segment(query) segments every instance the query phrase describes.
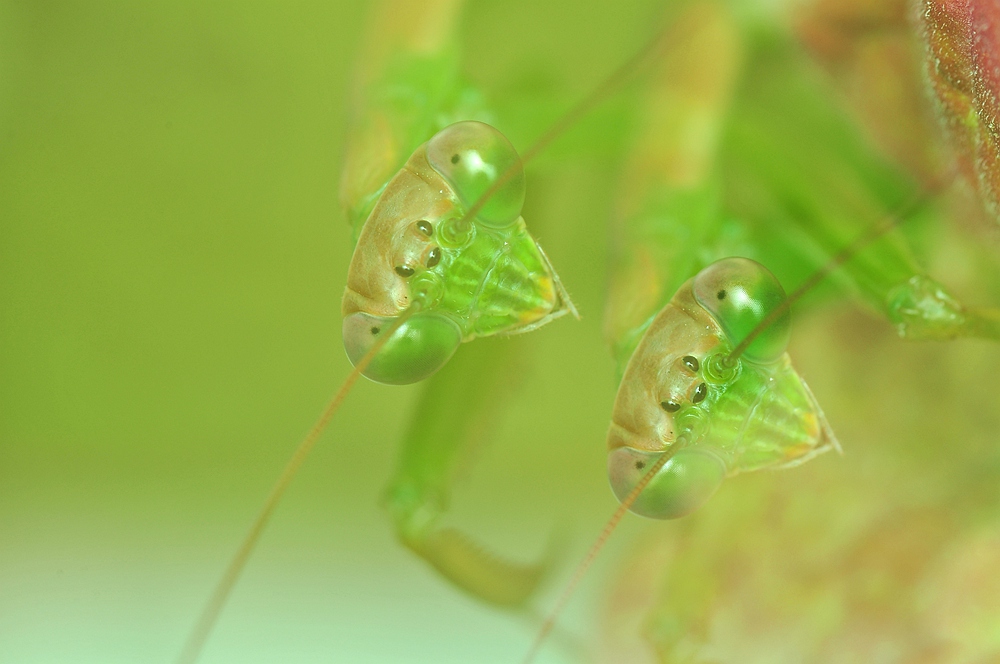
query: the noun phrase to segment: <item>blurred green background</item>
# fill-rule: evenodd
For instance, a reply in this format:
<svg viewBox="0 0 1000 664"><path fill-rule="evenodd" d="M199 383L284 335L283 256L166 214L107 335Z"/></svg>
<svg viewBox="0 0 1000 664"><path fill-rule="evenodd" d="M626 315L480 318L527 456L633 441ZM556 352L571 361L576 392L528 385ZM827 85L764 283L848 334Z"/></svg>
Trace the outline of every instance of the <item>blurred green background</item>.
<svg viewBox="0 0 1000 664"><path fill-rule="evenodd" d="M290 452L349 369L340 341L339 303L352 244L337 198L349 78L368 8L353 2L0 2L0 662L163 662L176 655L203 602ZM205 652L204 662L297 661L513 661L525 649L530 633L523 619L496 612L458 594L397 544L378 504L415 391L365 384L358 386L278 511ZM615 505L604 478L603 437L616 378L599 333L604 271L603 220L614 184L601 165L540 160L530 172L528 216L586 316L583 324L564 319L526 340L536 361L508 416L455 500L457 521L515 559L538 554L554 522L572 520L579 540L590 536ZM466 14L468 70L485 87L543 88L554 115L632 52L654 5L590 8L522 3L473 3Z"/></svg>
<svg viewBox="0 0 1000 664"><path fill-rule="evenodd" d="M205 599L289 454L350 368L341 347L339 303L352 244L337 198L349 79L368 10L361 2L176 2L155 4L0 0L0 662L165 662L175 656ZM535 629L530 619L490 609L456 591L396 543L379 503L416 390L361 382L296 480L253 557L205 651L203 662L511 662L521 658ZM454 522L505 555L524 561L540 552L555 523L574 535L566 562L576 561L616 505L605 479L604 438L617 377L600 333L607 258L605 228L615 190L614 136L595 130L616 116L614 100L529 167L526 216L584 315L582 323L564 319L515 341L530 359L522 387L454 497ZM829 455L788 474L763 473L727 483L710 509L720 514L775 484L811 497L803 509L813 523L876 504L880 515L932 505L970 528L996 532L1000 351L983 341L903 345L886 324L845 302L797 321L792 352L848 451L842 458ZM466 71L505 111L538 116L510 123L509 136L521 150L552 119L637 48L661 12L656 3L531 3L470 3L463 20ZM585 582L542 661L575 661L586 656L626 662L617 636L599 633L635 607L615 605L618 574L645 568L622 562L634 542L676 533L675 526L628 518ZM995 267L995 236L943 229L929 239L932 267L971 302L1000 303ZM816 487L846 487L827 499ZM569 573L565 566L540 606Z"/></svg>

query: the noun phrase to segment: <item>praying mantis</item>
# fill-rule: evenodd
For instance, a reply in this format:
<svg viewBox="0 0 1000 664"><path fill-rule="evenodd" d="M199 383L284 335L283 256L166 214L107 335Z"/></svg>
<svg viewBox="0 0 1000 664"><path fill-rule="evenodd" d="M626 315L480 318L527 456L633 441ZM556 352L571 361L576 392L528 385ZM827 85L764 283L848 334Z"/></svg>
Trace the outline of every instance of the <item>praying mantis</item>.
<svg viewBox="0 0 1000 664"><path fill-rule="evenodd" d="M415 292L437 305L448 298L428 275L456 264L457 257L444 254L444 249L465 248L473 241L460 216L448 216L456 198L469 209L488 188L469 179L468 191L463 190L462 175L448 171L470 156L489 154L509 155L512 148L484 124L467 122L482 114L474 95L451 91L440 94L460 100L454 111L407 118L410 126L397 132L404 138L378 151L372 147L387 134L378 132L379 118L369 120L377 127L371 135L359 130L361 148L349 154L345 192L359 244L354 260L364 264L359 268L352 262L344 308L344 338L348 354L362 372L382 382L407 383L433 376L417 406L417 415L405 442L401 463L387 493L386 504L402 541L460 587L497 605L518 606L532 595L548 566L548 561L526 566L508 563L487 554L456 531L438 526L448 501L448 487L464 441L484 422L502 395L514 364L497 348L475 355L471 344L460 357L450 358L461 342L499 331L529 331L574 309L550 262L519 221L519 194L501 190L496 210L483 208L487 230L476 231L476 237L491 238L494 248L511 244L510 239L492 231L513 225L530 258L519 262L531 278L534 300L494 328L463 329L450 318L417 318L423 311L394 324L390 319L406 310ZM728 340L730 351L765 318L760 315L748 322L739 315L719 308L723 293L738 292L725 284L744 284L725 270L750 277L768 293L772 310L784 297L780 285L816 265L815 246L827 257L843 246L845 239L894 209L902 208L913 188L859 150L845 156L838 153L840 145L820 145L843 159L823 163L864 167L887 179L875 192L866 191L863 179L840 181L823 172L803 174L787 156L802 157L804 147L795 131L808 133L813 121L838 130L838 114L824 115L823 105L810 98L809 77L787 65L785 46L767 44L766 36L743 52L726 53L726 38L739 33L724 13L717 15L699 14L693 25L710 33L696 35L724 48L706 51L722 61L707 99L680 86L666 89L665 96L693 101L690 108L670 109L680 127L709 115L706 145L694 145L694 161L701 160L702 169L685 170L686 182L655 182L662 174L642 176L660 187L650 197L668 200L667 217L676 220L683 214L699 214L699 242L667 246L650 241L648 219L624 214L619 242L654 251L689 249L687 260L664 262L623 249L615 259L625 263L612 285L613 295L608 316L613 348L624 373L619 395L639 384L625 364L646 353L662 354L661 342L643 344L657 329L656 312L686 292L689 311L704 310L717 327L710 337ZM847 263L845 270L849 281L881 309L903 336L945 338L966 334L995 336L995 316L963 307L916 267L899 236L875 240L865 259ZM783 358L787 335L787 320L783 327L764 330L755 347L744 348L746 361L769 365L779 361L795 392L793 409L809 415L793 426L809 429L798 446L781 445L779 451L747 465L745 470L804 460L836 444L816 400ZM372 239L372 226L358 227L358 220L370 220L394 189L391 176L406 153L419 163L408 169L438 192L448 184L455 188L441 211L430 207L390 217L406 222ZM641 496L634 506L642 514L676 517L694 510L716 489L723 478L740 470L734 458L708 458L707 466L695 472L696 485L693 492L668 489ZM711 408L722 408L714 395L709 399L707 381L690 381L685 405L668 395L650 404L659 417L672 416L688 404L698 406L696 420L714 417ZM739 69L754 71L754 81L804 83L790 92L802 96L783 100L790 106L775 102L775 86L746 92L739 107L744 114L725 118L724 106L738 93ZM626 445L612 445L610 465L614 491L623 499L639 479L622 471L644 469ZM364 252L371 248L370 242L387 241L404 237L402 254L391 256L386 281L365 271ZM753 222L743 237L727 235L733 225L723 214L731 192L741 193L737 215ZM797 241L764 242L780 223L794 223L810 249L791 252ZM685 353L675 358L692 376L714 367L705 354ZM454 20L452 3L440 3L429 10L428 31ZM712 263L705 257L718 258L755 247L762 262ZM773 107L815 110L798 128L785 117L767 112ZM645 141L646 149L675 157L679 149L669 141ZM446 48L439 48L433 66L446 73L454 65ZM418 47L434 46L432 38L418 29ZM759 169L760 148L772 151L763 158L773 169ZM629 200L647 204L642 191L632 191ZM657 497L675 502L658 514ZM395 309L375 301L380 294L388 294ZM757 267L765 263L780 271L778 278ZM652 230L661 235L684 232L678 227ZM464 147L469 140L489 146L478 151ZM787 139L761 143L758 138L784 135ZM715 165L720 162L729 179L722 180ZM362 168L359 153L374 160ZM680 459L665 472L684 467ZM418 71L405 74L423 83ZM634 311L614 311L624 303ZM402 289L400 279L416 285ZM731 366L715 366L724 374ZM729 385L720 373L719 385ZM723 132L730 140L718 143ZM427 128L443 124L432 134ZM638 240L626 234L638 231ZM387 157L383 164L374 157Z"/></svg>
<svg viewBox="0 0 1000 664"><path fill-rule="evenodd" d="M722 61L722 66L701 68L701 76L685 79L683 71L666 65L651 122L642 137L628 183L638 180L646 190L646 203L634 206L635 186L630 186L624 237L630 239L619 247L622 291L643 293L651 307L639 308L627 301L634 321L645 321L669 288L650 288L648 284L679 277L670 271L683 261L662 259L695 253L683 242L690 234L678 209L701 211L706 222L698 237L699 249L728 253L725 235L716 235L729 215L742 216L750 228L763 226L769 218L794 223L821 242L826 219L850 219L840 204L851 201L854 215L873 225L879 196L892 191L892 175L877 185L861 178L879 168L877 156L844 141L850 130L837 114L822 107L822 85L803 68L796 72L794 54L771 34L750 36L739 65L750 73L752 85L726 87L732 80L725 40L736 34L730 14L710 4L696 5L677 33L691 36L676 56L680 63ZM692 512L717 490L724 478L745 470L796 464L838 444L806 384L795 382L801 393L792 397L775 374L752 390L749 401L723 377L724 361L740 355L732 347L739 342L747 365L755 366L753 344L764 344L761 360L774 362L787 344L787 309L766 328L752 321L735 322L736 309L722 309L735 281L759 322L785 298L767 271L745 260L727 259L710 265L679 287L666 307L644 326L612 326L612 346L628 358L608 437L610 482L623 506L646 516L671 519ZM916 267L903 242L875 236L867 247L840 254L847 263L844 272L859 283L868 283L868 294L905 337L951 338L968 335L997 338L996 311L967 309ZM557 603L525 661L530 660L582 574L623 513L617 511ZM701 152L674 127L691 125L686 111L726 120L702 132ZM822 137L806 142L808 123L838 140L824 147ZM740 149L749 138L754 148L754 173L742 169L750 163ZM877 269L850 263L855 254L875 257ZM764 210L745 201L773 196ZM768 112L761 112L762 97L756 88L767 89ZM747 175L756 182L751 194L740 186ZM782 71L771 86L768 69ZM670 154L674 161L656 160L655 153ZM844 196L830 196L830 184L836 185ZM787 258L768 261L777 267L792 262ZM723 112L710 106L721 99L727 104ZM898 276L883 267L900 265ZM782 396L771 405L771 390ZM725 404L732 391L737 405ZM741 251L760 251L752 243ZM706 72L719 74L716 80L707 79ZM708 395L722 391L713 404ZM786 359L780 371L791 371ZM678 157L689 157L679 168ZM896 176L896 188L906 181Z"/></svg>
<svg viewBox="0 0 1000 664"><path fill-rule="evenodd" d="M865 487L869 502L858 505L833 488L821 499L824 508L807 508L817 497L803 484L783 489L781 481L753 486L760 495L743 497L731 492L729 504L701 522L691 521L652 550L652 558L633 560L636 567L621 575L648 614L638 619L647 643L646 657L664 662L759 657L764 661L838 661L839 657L868 661L889 647L905 658L934 656L934 661L966 661L970 657L996 657L995 642L981 626L995 622L999 607L989 600L964 613L949 604L956 589L947 584L967 584L996 562L995 524L983 533L962 534L954 515L920 495L921 509L879 506L878 492ZM989 310L969 311L918 271L904 280L904 287L871 283L867 293L886 313L902 337L952 338L965 335L996 339L996 312ZM669 464L649 481L649 488L637 496L629 495L632 510L656 516L674 516L678 507L684 512L692 495L697 503L714 491L728 465L714 461L707 472L693 463L690 471L671 478ZM782 164L796 164L794 150L775 150L786 132L794 133L796 123L818 107L802 100L794 106L799 118L773 114L783 125L770 137L761 127L773 126L764 115L757 115L758 126L747 125L741 103L753 108L753 92L749 100L736 98L730 121L737 130L754 136L756 149L779 158ZM620 447L616 417L609 437L611 481L620 499L626 496L655 456ZM669 262L640 260L653 232L682 238L679 228L664 232L663 225L671 222L672 208L661 205L628 220L638 237L647 239L623 250L625 266L644 265L651 271ZM845 272L863 284L865 267L850 263L855 253L875 255L882 266L908 261L899 243L882 243L845 253ZM901 592L896 604L878 595L864 598L864 575L882 575ZM858 530L850 536L829 536L812 516L826 513L831 524L846 518L856 520ZM686 89L677 90L684 74L671 71L661 99L705 101ZM926 584L925 591L946 604L935 613L900 588L917 582ZM810 157L818 161L817 170L845 168L846 163L830 151L823 152L815 141L809 144ZM712 10L701 9L685 27L688 34L712 35ZM869 617L826 625L819 614L833 606ZM795 201L798 221L809 221L808 210L822 210L806 203L808 193L785 190L787 199ZM657 163L645 154L658 136L671 135L657 126L644 137L637 163ZM658 186L678 189L675 174L691 175L673 164L659 172ZM981 512L983 508L953 486L947 494L970 514ZM784 557L791 566L788 578L769 579L775 570L768 563ZM697 357L667 357L692 375L699 363ZM675 299L714 271L712 265L679 289ZM803 91L806 81L784 74L781 86ZM762 599L771 591L768 584L789 593L789 599ZM680 118L683 127L683 113L658 107L656 117ZM959 537L958 555L948 555L946 544L950 537ZM730 578L723 570L742 565L750 574ZM654 590L647 605L637 587L647 584ZM689 57L695 60L720 52L717 45ZM640 354L650 335L657 333L655 319L636 352ZM711 92L713 87L702 79L690 87ZM737 623L723 628L728 612L736 611ZM894 539L921 543L910 547L887 544ZM815 559L809 547L827 551L828 558ZM679 401L667 401L664 409L677 413ZM780 97L780 89L770 86L769 101ZM796 574L794 557L803 559L803 570ZM676 142L666 151L675 156L681 152ZM778 180L760 189L775 191ZM633 354L624 378L637 362ZM899 295L907 287L919 295ZM698 447L680 448L675 457ZM713 629L733 629L732 633L713 633ZM647 401L656 391L646 385ZM943 574L934 568L935 561L947 570ZM823 126L835 127L829 114ZM855 363L855 370L864 372L864 364ZM693 401L706 398L696 391ZM929 306L927 296L939 302ZM688 379L685 384L705 385ZM637 458L635 471L628 465ZM758 74L755 83L768 78Z"/></svg>

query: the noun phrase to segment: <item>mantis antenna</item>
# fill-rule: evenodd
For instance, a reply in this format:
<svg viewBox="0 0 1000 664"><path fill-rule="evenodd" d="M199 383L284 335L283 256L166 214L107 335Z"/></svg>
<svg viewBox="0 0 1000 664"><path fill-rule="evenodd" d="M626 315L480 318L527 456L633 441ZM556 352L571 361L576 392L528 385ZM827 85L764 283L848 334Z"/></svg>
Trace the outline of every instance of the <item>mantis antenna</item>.
<svg viewBox="0 0 1000 664"><path fill-rule="evenodd" d="M619 86L625 82L630 74L638 70L643 61L652 55L666 35L666 30L661 30L628 60L612 72L586 97L581 100L558 120L521 155L521 163L524 164L532 160L557 138L603 101ZM459 222L465 225L478 214L489 200L495 194L519 172L515 166L504 171L496 181L469 209Z"/></svg>
<svg viewBox="0 0 1000 664"><path fill-rule="evenodd" d="M177 660L177 664L193 664L198 658L226 602L241 574L268 521L297 472L357 380L386 342L419 308L418 300L413 302L383 333L359 360L288 461L201 613ZM633 73L655 52L666 33L661 30L627 61L612 72L589 94L568 111L521 156L521 165L533 159L553 141L603 101ZM459 223L467 224L480 212L491 197L516 175L518 168L512 167L505 170L497 180L468 210ZM645 479L635 488L633 502L649 479ZM657 469L667 462L665 454L655 465ZM609 525L608 536L615 526Z"/></svg>
<svg viewBox="0 0 1000 664"><path fill-rule="evenodd" d="M419 302L415 300L375 341L373 345L357 363L326 406L318 419L292 454L236 552L230 561L192 630L178 659L178 664L188 664L196 661L216 622L226 601L237 581L274 510L307 456L359 377L381 348L392 336L420 307Z"/></svg>
<svg viewBox="0 0 1000 664"><path fill-rule="evenodd" d="M595 558L628 510L653 478L673 456L674 451L682 447L683 437L678 439L678 445L672 446L653 463L648 471L619 505L605 525L600 534L576 569L571 579L557 600L553 608L549 613L524 659L524 664L530 664L533 660L545 639L552 630L558 617Z"/></svg>
<svg viewBox="0 0 1000 664"><path fill-rule="evenodd" d="M726 363L731 365L743 354L755 339L789 310L791 306L836 269L845 263L866 246L894 228L910 216L926 202L927 194L916 198L897 212L871 227L842 249L832 258L809 277L779 305L772 309L725 358ZM607 522L599 535L577 567L575 571L542 624L524 659L523 664L531 663L585 574L621 520L653 478L683 444L671 445L651 466L649 470L619 505Z"/></svg>
<svg viewBox="0 0 1000 664"><path fill-rule="evenodd" d="M918 196L897 213L886 218L882 223L874 225L841 250L832 258L803 282L783 301L769 312L764 318L726 357L727 364L732 365L761 334L784 314L789 311L792 304L800 299L826 277L866 246L894 228L903 220L909 217L927 201L926 196Z"/></svg>

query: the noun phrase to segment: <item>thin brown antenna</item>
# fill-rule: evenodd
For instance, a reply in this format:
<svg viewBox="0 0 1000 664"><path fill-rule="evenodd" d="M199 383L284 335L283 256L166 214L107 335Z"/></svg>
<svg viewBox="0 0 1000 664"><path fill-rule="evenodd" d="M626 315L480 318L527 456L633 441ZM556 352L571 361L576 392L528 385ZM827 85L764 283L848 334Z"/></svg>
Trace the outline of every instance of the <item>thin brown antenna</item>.
<svg viewBox="0 0 1000 664"><path fill-rule="evenodd" d="M857 254L866 246L893 229L908 218L928 201L928 195L917 197L895 214L887 216L883 222L872 226L843 248L830 260L811 275L790 294L785 299L781 304L768 313L734 349L726 356L725 361L730 365L768 328L790 309L792 305L800 299L826 277Z"/></svg>
<svg viewBox="0 0 1000 664"><path fill-rule="evenodd" d="M530 664L538 652L541 646L555 625L556 621L594 560L622 519L648 484L670 459L675 451L688 444L687 440L682 436L655 461L647 472L620 504L606 523L599 536L578 565L571 579L558 598L542 625L524 659L522 664Z"/></svg>
<svg viewBox="0 0 1000 664"><path fill-rule="evenodd" d="M293 453L270 492L247 533L209 599L188 638L177 660L177 664L192 664L197 660L222 610L274 510L307 456L359 377L381 348L394 333L420 307L415 303L402 312L375 341L371 348L363 355L324 409L316 422Z"/></svg>
<svg viewBox="0 0 1000 664"><path fill-rule="evenodd" d="M607 98L635 72L659 47L667 32L661 29L640 49L628 60L613 71L587 96L564 114L520 156L521 167L532 160L556 139ZM503 172L493 185L474 203L460 220L460 224L466 224L479 213L489 199L517 174L519 166L515 163Z"/></svg>

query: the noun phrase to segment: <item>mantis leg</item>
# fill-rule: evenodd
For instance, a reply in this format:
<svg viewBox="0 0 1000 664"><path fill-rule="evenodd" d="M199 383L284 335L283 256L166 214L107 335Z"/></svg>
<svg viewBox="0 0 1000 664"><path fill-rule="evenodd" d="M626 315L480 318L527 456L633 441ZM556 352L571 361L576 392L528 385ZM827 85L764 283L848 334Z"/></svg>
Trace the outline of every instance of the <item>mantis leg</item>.
<svg viewBox="0 0 1000 664"><path fill-rule="evenodd" d="M837 95L824 83L823 74L789 43L773 35L757 38L748 62L745 82L733 106L724 145L728 206L751 223L762 239L758 244L782 256L797 256L799 273L780 275L785 283L797 283L862 234L898 215L910 226L938 216L930 202L935 192L922 191L914 180L873 150L860 128L839 105ZM917 235L914 228L896 228L877 238L850 258L843 267L849 282L892 323L901 337L909 339L948 339L965 336L1000 339L1000 311L967 307L923 270L908 239Z"/></svg>
<svg viewBox="0 0 1000 664"><path fill-rule="evenodd" d="M726 113L741 69L742 46L736 21L726 8L715 2L679 2L668 9L668 45L658 63L638 115L638 129L623 170L618 200L611 224L611 280L604 319L605 334L621 372L654 316L660 311L683 282L707 264L728 255L752 253L744 245L742 231L724 208L724 189L717 157Z"/></svg>
<svg viewBox="0 0 1000 664"><path fill-rule="evenodd" d="M439 527L439 518L448 508L450 487L469 447L483 434L514 375L511 366L512 344L481 342L466 345L447 366L424 386L413 421L405 438L399 468L386 493L385 503L401 541L459 586L484 599L504 606L521 603L536 585L543 569L539 566L517 567L497 560L454 529ZM460 81L456 26L462 0L383 0L376 8L357 77L354 114L341 187L343 205L356 237L386 183L414 149L447 123L481 116L480 96Z"/></svg>
<svg viewBox="0 0 1000 664"><path fill-rule="evenodd" d="M499 606L514 607L525 604L546 574L551 556L538 563L523 565L503 561L456 529L441 524L450 504L452 485L464 468L470 453L488 435L503 403L523 372L515 350L521 345L505 339L483 339L463 347L448 365L430 379L424 388L404 439L398 468L385 493L384 503L401 542L458 587L483 600Z"/></svg>
<svg viewBox="0 0 1000 664"><path fill-rule="evenodd" d="M355 75L349 131L340 186L340 199L356 241L362 227L387 183L417 147L444 126L462 119L488 119L479 93L463 81L460 74L460 51L457 38L457 25L463 4L461 0L383 0L373 6L372 17Z"/></svg>

